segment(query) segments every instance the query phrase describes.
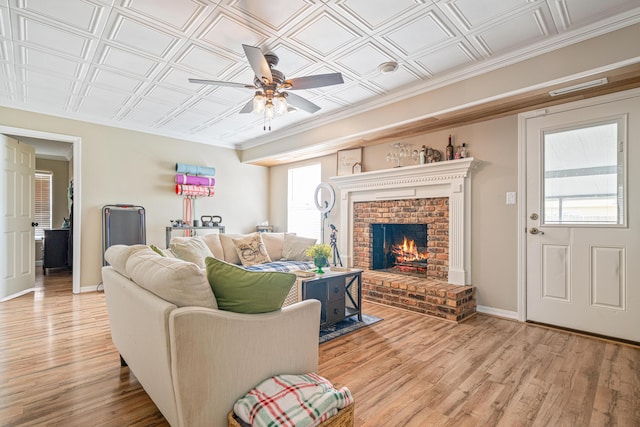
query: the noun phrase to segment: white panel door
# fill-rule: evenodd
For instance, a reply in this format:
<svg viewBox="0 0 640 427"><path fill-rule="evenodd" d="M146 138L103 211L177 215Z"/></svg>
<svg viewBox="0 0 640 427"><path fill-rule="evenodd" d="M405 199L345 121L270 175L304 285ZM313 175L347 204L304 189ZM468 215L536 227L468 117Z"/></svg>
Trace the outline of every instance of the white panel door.
<svg viewBox="0 0 640 427"><path fill-rule="evenodd" d="M2 256L0 276L2 280L0 287L0 300L20 295L34 287L35 283L35 252L34 229L33 225L35 202L35 148L4 135L0 135L4 147L2 183L4 199L1 207L2 224L0 248Z"/></svg>
<svg viewBox="0 0 640 427"><path fill-rule="evenodd" d="M636 167L640 153L640 98L636 91L628 94L605 98L567 110L555 112L526 120L527 192L527 320L535 321L640 342L640 217L640 168Z"/></svg>

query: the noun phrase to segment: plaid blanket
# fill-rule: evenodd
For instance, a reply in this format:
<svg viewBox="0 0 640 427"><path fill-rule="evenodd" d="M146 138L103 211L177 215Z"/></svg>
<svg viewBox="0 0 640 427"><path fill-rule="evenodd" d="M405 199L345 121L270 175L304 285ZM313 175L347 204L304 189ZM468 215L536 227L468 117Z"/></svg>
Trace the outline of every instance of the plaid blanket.
<svg viewBox="0 0 640 427"><path fill-rule="evenodd" d="M274 261L269 263L257 264L250 266L243 267L244 269L252 271L264 271L293 272L299 270L309 270L315 268L313 262L307 261Z"/></svg>
<svg viewBox="0 0 640 427"><path fill-rule="evenodd" d="M336 414L338 410L347 406L353 402L353 398L348 388L344 387L337 391L327 379L315 374L311 373L302 375L278 375L262 382L234 404L234 412L240 419L252 426L267 427L309 427L318 425Z"/></svg>

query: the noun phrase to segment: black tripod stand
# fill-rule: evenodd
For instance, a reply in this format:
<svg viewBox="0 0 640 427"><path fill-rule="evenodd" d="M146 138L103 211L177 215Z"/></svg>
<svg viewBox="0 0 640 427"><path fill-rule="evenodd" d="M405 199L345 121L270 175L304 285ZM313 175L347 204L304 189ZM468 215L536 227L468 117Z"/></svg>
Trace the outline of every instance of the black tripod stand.
<svg viewBox="0 0 640 427"><path fill-rule="evenodd" d="M338 262L341 267L343 266L339 253L337 246L337 234L338 230L336 228L333 224L330 224L331 231L330 240L330 247L332 248L333 252L333 266L337 266Z"/></svg>

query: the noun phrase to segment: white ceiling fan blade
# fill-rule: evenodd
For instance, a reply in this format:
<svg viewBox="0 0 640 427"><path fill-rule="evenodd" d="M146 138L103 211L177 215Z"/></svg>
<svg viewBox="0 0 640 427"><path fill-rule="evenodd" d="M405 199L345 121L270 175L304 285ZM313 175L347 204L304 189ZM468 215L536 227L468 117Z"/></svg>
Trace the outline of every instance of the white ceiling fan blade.
<svg viewBox="0 0 640 427"><path fill-rule="evenodd" d="M253 111L254 105L254 101L252 97L244 106L239 112L241 114L251 113Z"/></svg>
<svg viewBox="0 0 640 427"><path fill-rule="evenodd" d="M284 84L290 85L289 90L297 90L314 88L327 86L344 83L344 81L341 73L330 73L328 74L324 74L295 78L286 80Z"/></svg>
<svg viewBox="0 0 640 427"><path fill-rule="evenodd" d="M322 108L304 98L297 95L291 93L287 93L287 103L296 108L298 108L313 114Z"/></svg>
<svg viewBox="0 0 640 427"><path fill-rule="evenodd" d="M269 83L273 81L271 70L269 65L263 53L259 48L243 44L243 48L248 61L252 68L255 74L261 81L265 81Z"/></svg>
<svg viewBox="0 0 640 427"><path fill-rule="evenodd" d="M223 81L219 81L204 79L200 79L188 78L189 82L198 84L213 85L222 86L239 87L253 89L258 89L254 85L232 82Z"/></svg>

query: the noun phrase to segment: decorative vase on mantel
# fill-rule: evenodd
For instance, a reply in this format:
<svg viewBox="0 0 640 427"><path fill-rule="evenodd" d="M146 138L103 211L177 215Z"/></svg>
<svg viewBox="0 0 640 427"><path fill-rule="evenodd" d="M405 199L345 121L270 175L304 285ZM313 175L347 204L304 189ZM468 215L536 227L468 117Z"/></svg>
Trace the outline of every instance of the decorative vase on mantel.
<svg viewBox="0 0 640 427"><path fill-rule="evenodd" d="M317 267L317 274L324 274L324 271L321 269L327 265L327 258L325 257L320 256L318 257L314 257L313 260L314 265Z"/></svg>

